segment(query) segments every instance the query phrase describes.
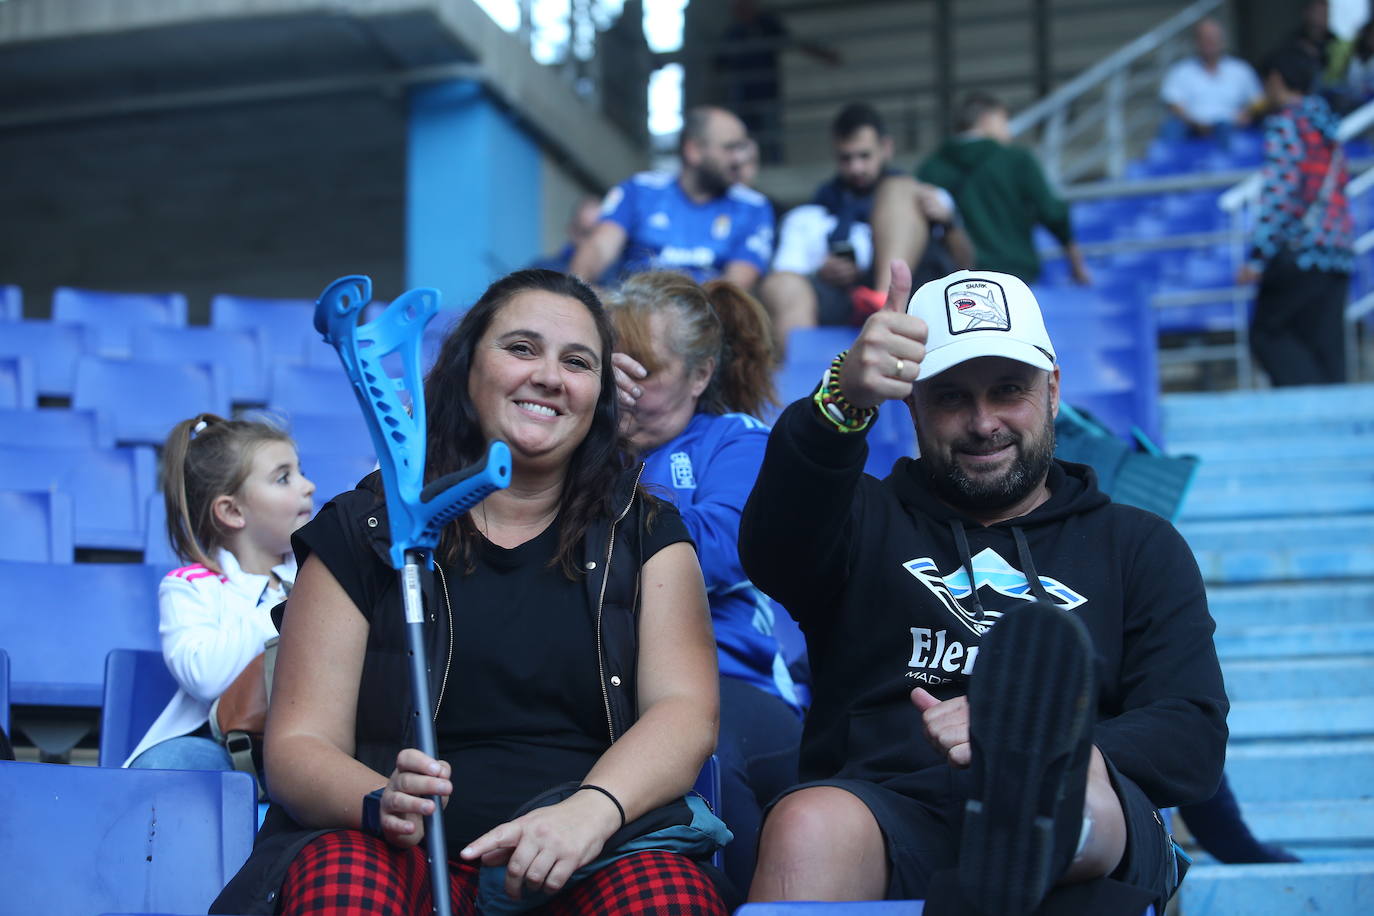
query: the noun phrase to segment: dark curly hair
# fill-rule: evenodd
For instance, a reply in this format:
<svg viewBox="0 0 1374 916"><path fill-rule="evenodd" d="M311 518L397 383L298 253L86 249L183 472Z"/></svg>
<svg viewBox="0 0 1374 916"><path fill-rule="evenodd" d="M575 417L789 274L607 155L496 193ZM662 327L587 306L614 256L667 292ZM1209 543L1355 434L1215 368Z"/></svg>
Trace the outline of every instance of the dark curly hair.
<svg viewBox="0 0 1374 916"><path fill-rule="evenodd" d="M488 447L467 385L477 346L497 313L514 297L524 292L539 291L574 299L584 305L593 318L600 339L601 385L589 430L570 458L558 509L560 529L556 561L568 577L575 580L581 573L577 549L593 518L608 518L619 508L613 505L616 481L628 464L618 438L619 413L611 356L614 346L614 330L604 308L593 290L577 278L550 270L532 269L514 272L491 285L446 338L424 383L428 434L426 470L426 483L481 460ZM439 552L449 563L471 565L476 528L467 514L446 534Z"/></svg>

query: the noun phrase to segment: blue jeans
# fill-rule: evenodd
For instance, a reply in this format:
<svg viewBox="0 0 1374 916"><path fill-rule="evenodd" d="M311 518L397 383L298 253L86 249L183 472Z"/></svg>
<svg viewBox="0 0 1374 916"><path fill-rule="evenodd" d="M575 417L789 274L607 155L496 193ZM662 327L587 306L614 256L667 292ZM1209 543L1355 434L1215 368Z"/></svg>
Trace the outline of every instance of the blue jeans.
<svg viewBox="0 0 1374 916"><path fill-rule="evenodd" d="M185 770L229 771L234 769L230 756L223 746L209 738L186 735L165 740L154 745L143 752L129 764L130 768Z"/></svg>

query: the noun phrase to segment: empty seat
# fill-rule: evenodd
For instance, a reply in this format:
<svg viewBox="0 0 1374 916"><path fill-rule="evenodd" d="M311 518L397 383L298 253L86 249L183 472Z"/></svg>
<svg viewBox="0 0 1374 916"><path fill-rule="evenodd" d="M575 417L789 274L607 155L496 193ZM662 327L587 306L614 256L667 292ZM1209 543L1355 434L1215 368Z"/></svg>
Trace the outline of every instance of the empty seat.
<svg viewBox="0 0 1374 916"><path fill-rule="evenodd" d="M0 489L0 517L5 521L0 527L0 559L43 563L70 564L74 558L71 497L62 492Z"/></svg>
<svg viewBox="0 0 1374 916"><path fill-rule="evenodd" d="M9 321L16 321L22 319L22 293L20 287L13 285L0 285L0 320Z"/></svg>
<svg viewBox="0 0 1374 916"><path fill-rule="evenodd" d="M341 364L331 368L278 364L271 368L269 391L269 406L273 409L284 411L290 414L328 414L345 416L360 415L359 404Z"/></svg>
<svg viewBox="0 0 1374 916"><path fill-rule="evenodd" d="M140 360L179 363L186 362L215 364L221 367L227 386L228 397L234 402L261 404L266 400L266 390L258 336L249 331L203 327L149 327L135 329L132 335L134 350Z"/></svg>
<svg viewBox="0 0 1374 916"><path fill-rule="evenodd" d="M246 773L136 770L3 761L0 765L0 806L11 829L0 831L0 860L6 864L6 899L31 912L86 914L118 912L203 913L251 852L256 822L254 781Z"/></svg>
<svg viewBox="0 0 1374 916"><path fill-rule="evenodd" d="M278 414L274 419L286 425L300 452L311 456L336 455L348 455L375 459L375 449L367 426L360 409L353 399L354 408L351 414L289 413Z"/></svg>
<svg viewBox="0 0 1374 916"><path fill-rule="evenodd" d="M109 356L127 356L132 353L131 328L142 325L186 326L187 308L185 296L179 293L126 293L59 287L53 293L52 311L53 321L80 324L90 328L95 336L97 352Z"/></svg>
<svg viewBox="0 0 1374 916"><path fill-rule="evenodd" d="M0 481L13 488L60 492L70 497L73 516L71 536L77 547L139 550L143 548L144 515L147 497L156 487L156 467L153 451L145 447L124 447L105 449L0 445Z"/></svg>
<svg viewBox="0 0 1374 916"><path fill-rule="evenodd" d="M376 467L376 461L370 454L360 455L345 455L334 453L322 453L318 454L302 453L300 457L302 472L317 485L313 501L317 509L338 494L354 489L357 483Z"/></svg>
<svg viewBox="0 0 1374 916"><path fill-rule="evenodd" d="M106 659L100 721L99 766L120 767L178 690L178 685L168 668L160 651L124 649L112 649Z"/></svg>
<svg viewBox="0 0 1374 916"><path fill-rule="evenodd" d="M73 406L98 410L108 418L116 442L161 445L174 425L184 419L205 411L228 417L230 408L222 366L203 363L174 364L84 356L78 363Z"/></svg>
<svg viewBox="0 0 1374 916"><path fill-rule="evenodd" d="M74 387L76 365L80 357L93 350L93 338L84 326L32 320L7 322L0 331L0 355L15 356L27 356L34 361L34 376L37 393L43 396L70 397Z"/></svg>
<svg viewBox="0 0 1374 916"><path fill-rule="evenodd" d="M220 294L211 300L211 327L251 332L258 336L265 368L280 363L298 364L304 360L306 343L320 340L321 335L313 327L315 304L312 300L259 298Z"/></svg>
<svg viewBox="0 0 1374 916"><path fill-rule="evenodd" d="M27 356L9 355L0 355L0 407L27 409L35 407L37 402L33 362Z"/></svg>
<svg viewBox="0 0 1374 916"><path fill-rule="evenodd" d="M138 564L52 563L0 561L0 578L6 599L0 603L0 633L11 664L11 702L39 706L98 707L101 702L106 655L115 647L161 651L158 623L157 586L167 570Z"/></svg>
<svg viewBox="0 0 1374 916"><path fill-rule="evenodd" d="M89 448L106 447L113 444L108 430L94 411L59 408L42 408L30 409L0 408L0 445L52 446Z"/></svg>
<svg viewBox="0 0 1374 916"><path fill-rule="evenodd" d="M185 564L172 549L167 533L165 500L164 493L155 492L148 496L143 554L143 562L148 565L157 566L170 570Z"/></svg>

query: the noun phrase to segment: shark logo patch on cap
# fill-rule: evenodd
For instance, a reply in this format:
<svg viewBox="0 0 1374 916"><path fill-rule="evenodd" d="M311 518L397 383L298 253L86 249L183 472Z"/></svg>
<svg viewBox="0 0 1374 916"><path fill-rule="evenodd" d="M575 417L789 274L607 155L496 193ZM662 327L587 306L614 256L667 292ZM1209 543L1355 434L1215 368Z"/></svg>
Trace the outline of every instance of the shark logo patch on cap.
<svg viewBox="0 0 1374 916"><path fill-rule="evenodd" d="M967 279L952 284L945 289L946 308L950 333L955 335L975 331L1010 331L1011 327L1005 290L995 281L980 279Z"/></svg>

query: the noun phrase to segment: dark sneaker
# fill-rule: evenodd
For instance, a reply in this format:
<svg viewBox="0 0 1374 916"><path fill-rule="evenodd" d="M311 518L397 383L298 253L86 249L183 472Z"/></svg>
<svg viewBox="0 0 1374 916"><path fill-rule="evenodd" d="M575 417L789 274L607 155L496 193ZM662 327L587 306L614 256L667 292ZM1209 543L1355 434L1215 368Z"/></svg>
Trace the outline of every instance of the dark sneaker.
<svg viewBox="0 0 1374 916"><path fill-rule="evenodd" d="M1037 602L1007 612L983 638L969 688L973 793L966 806L959 865L959 882L965 898L986 916L1008 916L1031 913L1069 865L1078 845L1095 707L1093 648L1085 626L1073 614L1050 604Z"/></svg>

